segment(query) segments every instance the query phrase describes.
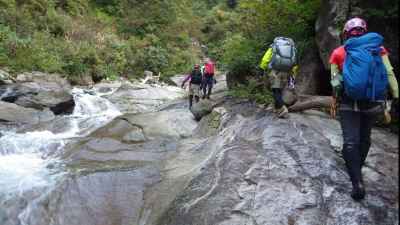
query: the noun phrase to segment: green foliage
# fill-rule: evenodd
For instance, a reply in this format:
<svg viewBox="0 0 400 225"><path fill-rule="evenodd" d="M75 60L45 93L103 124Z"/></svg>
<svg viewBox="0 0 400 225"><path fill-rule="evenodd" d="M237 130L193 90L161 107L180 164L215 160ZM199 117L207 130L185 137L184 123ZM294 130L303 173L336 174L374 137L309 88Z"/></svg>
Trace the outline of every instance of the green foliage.
<svg viewBox="0 0 400 225"><path fill-rule="evenodd" d="M191 38L200 36L199 23L199 17L194 16L192 0L178 0L174 1L154 0L143 1L138 0L5 0L0 0L0 67L7 67L14 73L35 70L46 72L58 72L64 74L72 80L78 80L86 76L90 76L97 81L104 78L115 79L121 76L135 79L143 75L143 70L148 70L168 76L187 71L198 58L195 54L201 54L194 51Z"/></svg>
<svg viewBox="0 0 400 225"><path fill-rule="evenodd" d="M236 74L250 73L253 72L256 67L254 66L257 61L257 56L253 53L257 52L257 48L259 47L255 41L244 38L241 34L237 34L225 40L222 49L223 53L221 59L227 70L232 71Z"/></svg>
<svg viewBox="0 0 400 225"><path fill-rule="evenodd" d="M254 78L249 80L248 84L242 84L235 87L230 90L229 90L228 94L234 97L248 99L257 103L262 104L269 104L273 102L273 98L271 92L267 89L265 87L262 82Z"/></svg>
<svg viewBox="0 0 400 225"><path fill-rule="evenodd" d="M374 19L388 19L397 20L398 18L398 13L399 5L398 1L388 0L383 0L374 2L370 5L365 6L362 8L365 8L365 12L363 13L363 17L369 20Z"/></svg>
<svg viewBox="0 0 400 225"><path fill-rule="evenodd" d="M239 1L223 0L178 0L174 1L156 0L0 0L0 66L7 66L15 73L28 70L40 70L46 72L57 72L65 74L72 79L84 76L91 76L97 80L103 78L114 79L120 76L128 77L133 79L142 76L145 69L168 76L188 71L194 63L199 62L199 57L202 53L191 43L195 40L208 45L208 55L222 63L223 67L237 74L253 74L264 51L273 38L278 35L286 35L294 38L300 52L312 44L313 26L320 0L299 1L295 0L272 0L267 2L248 0Z"/></svg>
<svg viewBox="0 0 400 225"><path fill-rule="evenodd" d="M306 48L314 48L314 25L317 17L320 0L309 0L305 1L289 0L280 0L258 1L251 0L233 1L222 1L207 13L203 13L203 21L201 29L204 35L202 41L207 44L209 50L208 54L219 61L226 70L230 71L230 75L244 78L249 77L253 77L257 72L259 63L263 55L276 36L288 36L295 40L300 60L303 56ZM272 100L270 92L255 79L251 78L247 83L237 86L231 90L230 94L234 96L250 99L260 103L268 103Z"/></svg>
<svg viewBox="0 0 400 225"><path fill-rule="evenodd" d="M237 6L237 0L227 0L227 6L233 9L234 8Z"/></svg>

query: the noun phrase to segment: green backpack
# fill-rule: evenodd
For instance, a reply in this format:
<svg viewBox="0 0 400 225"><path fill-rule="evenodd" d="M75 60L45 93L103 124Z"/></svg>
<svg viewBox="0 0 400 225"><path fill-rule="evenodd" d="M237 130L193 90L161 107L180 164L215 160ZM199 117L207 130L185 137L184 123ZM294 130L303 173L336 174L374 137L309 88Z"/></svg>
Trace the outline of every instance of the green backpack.
<svg viewBox="0 0 400 225"><path fill-rule="evenodd" d="M193 70L191 73L191 79L190 83L193 84L201 84L202 82L202 74L200 70Z"/></svg>

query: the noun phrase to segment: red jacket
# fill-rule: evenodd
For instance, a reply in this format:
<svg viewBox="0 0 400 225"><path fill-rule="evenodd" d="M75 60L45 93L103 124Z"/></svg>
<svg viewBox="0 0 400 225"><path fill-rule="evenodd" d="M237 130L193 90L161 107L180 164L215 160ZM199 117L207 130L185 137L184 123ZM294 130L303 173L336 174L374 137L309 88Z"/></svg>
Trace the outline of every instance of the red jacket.
<svg viewBox="0 0 400 225"><path fill-rule="evenodd" d="M342 71L344 62L346 56L346 52L344 48L344 46L339 46L341 47L336 48L332 53L330 57L329 63L331 64L335 64L339 66L340 71ZM388 52L382 45L382 50L381 55L383 56L389 53Z"/></svg>

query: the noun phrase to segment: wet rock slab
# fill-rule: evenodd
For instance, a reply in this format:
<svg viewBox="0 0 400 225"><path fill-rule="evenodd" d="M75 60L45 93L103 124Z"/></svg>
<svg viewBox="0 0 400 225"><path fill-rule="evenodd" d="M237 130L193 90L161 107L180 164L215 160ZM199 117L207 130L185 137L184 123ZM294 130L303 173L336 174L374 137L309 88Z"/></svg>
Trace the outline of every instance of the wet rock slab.
<svg viewBox="0 0 400 225"><path fill-rule="evenodd" d="M367 198L360 203L353 201L349 194L351 187L342 158L335 149L340 144L340 128L338 123L318 113L292 114L289 120L276 119L270 114L261 112L249 117L242 117L239 112L242 107L238 106L237 114L231 113L225 128L221 129L216 139L209 146L217 145L222 147L215 150L207 162L198 172L184 189L171 204L168 210L154 222L148 224L167 225L181 225L208 224L229 225L256 224L302 224L306 225L329 224L382 225L398 223L398 172L394 170L398 165L398 153L393 151L398 145L395 135L379 130L374 130L372 150L367 160L367 165L363 170L367 192ZM203 147L200 151L206 151L207 147Z"/></svg>
<svg viewBox="0 0 400 225"><path fill-rule="evenodd" d="M107 97L112 103L116 105L121 112L126 113L143 113L155 111L161 105L167 102L175 99L179 99L184 97L184 90L177 87L170 86L157 84L143 84L137 83L133 84L126 81L111 95Z"/></svg>
<svg viewBox="0 0 400 225"><path fill-rule="evenodd" d="M41 225L49 224L56 225L132 225L241 225L245 224L336 225L385 225L398 223L398 167L397 136L378 129L373 130L373 142L366 166L363 170L367 191L367 198L360 203L353 201L349 194L351 185L340 154L341 142L341 132L338 122L330 119L326 114L314 111L291 115L287 120L279 119L251 103L227 98L225 104L216 107L197 124L190 111L184 108L165 107L162 111L139 114L127 114L120 116L87 136L71 140L60 155L70 173L46 194L31 202L19 218L24 224Z"/></svg>
<svg viewBox="0 0 400 225"><path fill-rule="evenodd" d="M65 225L99 225L132 224L139 224L139 217L143 201L143 197L146 187L157 182L160 178L156 169L149 167L142 167L144 168L126 171L114 171L100 172L69 178L63 182L48 195L44 198L37 201L28 206L31 212L21 215L21 219L27 224L34 225L50 224Z"/></svg>

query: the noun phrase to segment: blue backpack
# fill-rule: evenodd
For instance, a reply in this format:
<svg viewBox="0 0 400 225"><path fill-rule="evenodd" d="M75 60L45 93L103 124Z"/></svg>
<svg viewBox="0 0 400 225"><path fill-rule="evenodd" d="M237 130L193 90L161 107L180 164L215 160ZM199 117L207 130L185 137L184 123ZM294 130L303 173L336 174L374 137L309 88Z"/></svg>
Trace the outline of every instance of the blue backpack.
<svg viewBox="0 0 400 225"><path fill-rule="evenodd" d="M367 33L365 35L347 40L344 46L346 53L343 69L343 74L344 88L346 95L355 100L366 100L370 101L383 100L385 99L386 91L388 84L387 72L382 60L381 56L383 37L376 33Z"/></svg>

